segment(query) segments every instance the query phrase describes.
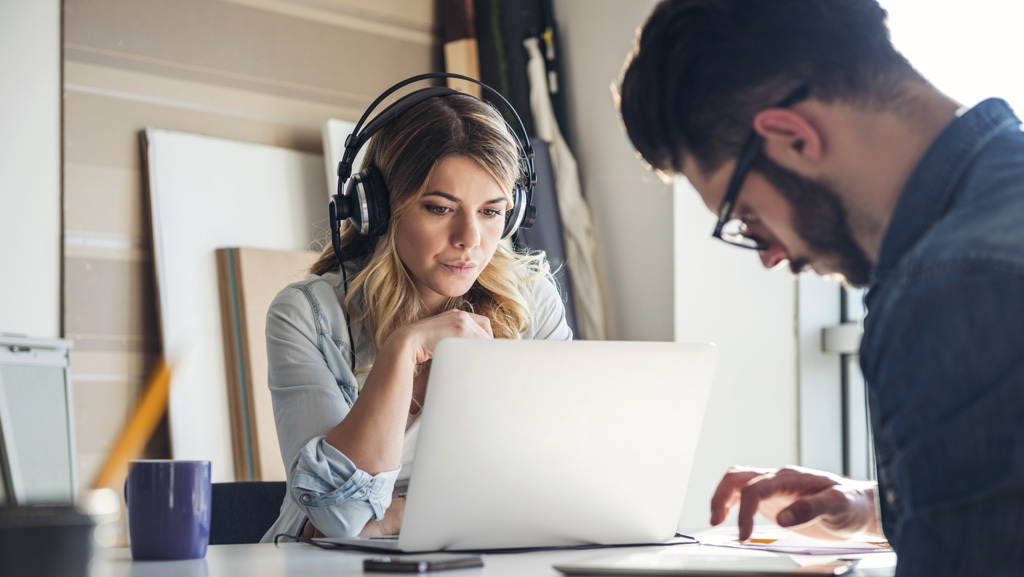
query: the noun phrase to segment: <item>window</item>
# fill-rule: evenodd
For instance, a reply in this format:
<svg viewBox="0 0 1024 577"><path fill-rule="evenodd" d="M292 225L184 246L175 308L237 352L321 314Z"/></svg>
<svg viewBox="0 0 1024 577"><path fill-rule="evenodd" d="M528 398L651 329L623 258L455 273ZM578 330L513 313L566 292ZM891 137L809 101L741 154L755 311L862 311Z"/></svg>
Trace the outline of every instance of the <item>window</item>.
<svg viewBox="0 0 1024 577"><path fill-rule="evenodd" d="M828 281L805 275L798 281L798 298L800 437L800 458L803 465L835 472L862 479L874 478L874 465L863 380L856 351L863 311L861 291L845 291ZM927 79L939 89L968 107L993 96L1006 100L1019 116L1024 113L1024 75L1019 74L1024 58L1019 39L1019 28L1024 19L1024 7L1001 0L977 0L971 3L949 0L880 0L881 5L888 10L892 42Z"/></svg>

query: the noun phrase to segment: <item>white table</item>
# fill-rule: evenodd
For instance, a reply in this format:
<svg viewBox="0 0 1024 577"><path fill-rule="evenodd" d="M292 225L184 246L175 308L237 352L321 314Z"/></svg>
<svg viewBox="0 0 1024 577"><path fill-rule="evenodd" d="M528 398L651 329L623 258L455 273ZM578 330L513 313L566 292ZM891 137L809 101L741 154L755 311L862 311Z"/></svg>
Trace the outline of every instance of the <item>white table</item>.
<svg viewBox="0 0 1024 577"><path fill-rule="evenodd" d="M99 549L95 554L90 569L90 577L303 577L363 575L362 560L377 554L335 550L327 550L301 543L284 543L279 545L263 544L210 546L205 559L182 561L133 561L128 548ZM655 552L662 551L666 554L731 554L744 555L746 551L699 545L678 545L670 547L657 547L543 551L539 552L484 555L484 568L462 569L437 573L442 576L461 577L565 577L551 566L555 563L618 552ZM850 575L891 575L891 569L880 571L854 572Z"/></svg>
<svg viewBox="0 0 1024 577"><path fill-rule="evenodd" d="M205 559L181 561L133 561L129 548L114 548L96 551L91 568L90 577L288 577L302 577L363 575L362 564L364 558L379 556L379 554L323 549L311 545L298 543L277 544L219 545L210 546ZM593 550L560 550L525 553L485 555L483 569L463 569L440 573L454 577L513 577L558 577L562 574L551 568L552 563L601 553ZM679 547L696 547L691 544Z"/></svg>

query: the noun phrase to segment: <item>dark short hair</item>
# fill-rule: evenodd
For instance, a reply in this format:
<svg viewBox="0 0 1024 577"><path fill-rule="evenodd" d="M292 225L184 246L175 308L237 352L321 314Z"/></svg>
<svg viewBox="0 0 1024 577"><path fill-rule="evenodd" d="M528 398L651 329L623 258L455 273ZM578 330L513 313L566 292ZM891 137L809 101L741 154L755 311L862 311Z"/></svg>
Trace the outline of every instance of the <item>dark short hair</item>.
<svg viewBox="0 0 1024 577"><path fill-rule="evenodd" d="M620 80L619 109L629 137L643 159L660 172L678 173L681 153L691 154L702 171L712 171L737 153L751 129L752 120L758 110L768 107L802 84L809 85L812 97L825 101L843 101L865 106L886 106L899 96L906 80L924 81L890 42L885 12L875 0L664 0L655 7L639 33Z"/></svg>

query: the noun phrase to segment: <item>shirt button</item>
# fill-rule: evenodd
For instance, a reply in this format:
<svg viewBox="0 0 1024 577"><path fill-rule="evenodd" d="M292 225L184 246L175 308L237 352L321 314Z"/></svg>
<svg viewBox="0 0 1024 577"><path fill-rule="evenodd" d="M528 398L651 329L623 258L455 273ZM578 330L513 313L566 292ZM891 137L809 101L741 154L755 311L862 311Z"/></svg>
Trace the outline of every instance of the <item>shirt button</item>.
<svg viewBox="0 0 1024 577"><path fill-rule="evenodd" d="M300 501L304 504L309 504L312 500L310 495L306 494L304 494L300 496Z"/></svg>
<svg viewBox="0 0 1024 577"><path fill-rule="evenodd" d="M895 490L891 488L888 488L885 493L887 502L892 506L895 506L897 498L897 494Z"/></svg>

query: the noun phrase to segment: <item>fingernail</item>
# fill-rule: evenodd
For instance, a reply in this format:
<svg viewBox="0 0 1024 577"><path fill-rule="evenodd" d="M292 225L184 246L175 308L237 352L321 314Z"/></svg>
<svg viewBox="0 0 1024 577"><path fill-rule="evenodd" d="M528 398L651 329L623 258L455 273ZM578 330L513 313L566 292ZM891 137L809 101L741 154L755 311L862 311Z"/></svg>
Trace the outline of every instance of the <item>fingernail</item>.
<svg viewBox="0 0 1024 577"><path fill-rule="evenodd" d="M794 520L792 512L788 511L781 511L777 516L776 520L777 524L783 527L787 527L794 524Z"/></svg>

